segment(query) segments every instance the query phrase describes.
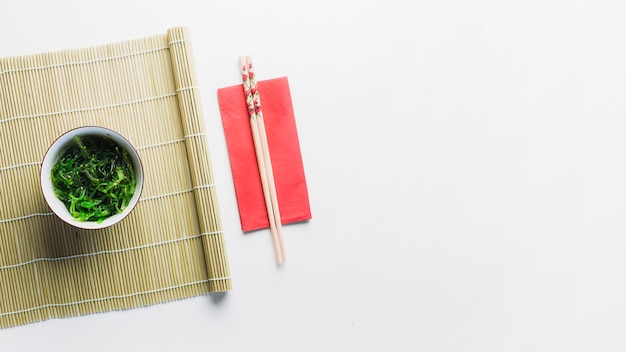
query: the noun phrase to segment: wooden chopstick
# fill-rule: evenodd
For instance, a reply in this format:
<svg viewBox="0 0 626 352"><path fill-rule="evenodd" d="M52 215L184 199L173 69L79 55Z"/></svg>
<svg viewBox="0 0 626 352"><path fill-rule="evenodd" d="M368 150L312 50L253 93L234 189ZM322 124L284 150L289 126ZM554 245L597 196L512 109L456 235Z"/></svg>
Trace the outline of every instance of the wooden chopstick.
<svg viewBox="0 0 626 352"><path fill-rule="evenodd" d="M261 104L260 95L258 91L258 86L251 57L249 54L246 58L251 86L251 91L253 95L253 100L257 123L263 151L270 195L279 243L282 254L283 261L286 261L286 256L282 234L282 224L279 205L277 198L276 188L269 150L269 146L267 140L266 130L262 111Z"/></svg>
<svg viewBox="0 0 626 352"><path fill-rule="evenodd" d="M239 58L244 90L250 121L257 162L261 179L266 208L277 261L280 264L285 262L285 255L282 237L280 213L276 196L276 192L271 162L261 107L259 94L257 88L257 82L254 76L252 61L250 56L243 56Z"/></svg>

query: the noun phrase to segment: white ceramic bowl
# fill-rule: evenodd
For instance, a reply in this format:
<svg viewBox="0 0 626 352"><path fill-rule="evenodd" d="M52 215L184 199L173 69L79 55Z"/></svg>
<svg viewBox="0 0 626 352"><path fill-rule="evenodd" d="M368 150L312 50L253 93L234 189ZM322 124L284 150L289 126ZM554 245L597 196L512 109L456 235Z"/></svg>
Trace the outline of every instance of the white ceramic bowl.
<svg viewBox="0 0 626 352"><path fill-rule="evenodd" d="M87 126L71 130L59 137L49 148L43 160L41 170L41 186L44 197L50 208L60 219L73 226L84 229L98 229L105 228L117 223L123 219L133 210L139 199L143 188L143 170L139 156L134 147L121 135L109 129L95 126ZM94 135L107 137L127 151L132 162L136 178L136 185L135 192L128 205L122 212L109 217L105 219L100 223L93 221L80 221L73 218L66 206L62 201L55 196L52 184L51 175L51 170L64 150L73 143L72 139L76 136L92 136Z"/></svg>

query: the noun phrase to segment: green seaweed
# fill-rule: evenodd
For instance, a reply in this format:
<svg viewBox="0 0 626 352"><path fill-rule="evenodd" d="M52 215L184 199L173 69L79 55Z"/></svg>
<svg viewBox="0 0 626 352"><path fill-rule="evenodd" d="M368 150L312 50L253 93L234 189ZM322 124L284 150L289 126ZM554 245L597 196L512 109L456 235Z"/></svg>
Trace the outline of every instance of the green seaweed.
<svg viewBox="0 0 626 352"><path fill-rule="evenodd" d="M80 221L96 221L100 223L105 219L123 211L128 205L134 193L136 185L135 173L127 151L120 147L110 139L105 137L91 135L82 137L74 136L72 145L62 152L57 162L51 170L51 178L55 194L66 206L73 218Z"/></svg>

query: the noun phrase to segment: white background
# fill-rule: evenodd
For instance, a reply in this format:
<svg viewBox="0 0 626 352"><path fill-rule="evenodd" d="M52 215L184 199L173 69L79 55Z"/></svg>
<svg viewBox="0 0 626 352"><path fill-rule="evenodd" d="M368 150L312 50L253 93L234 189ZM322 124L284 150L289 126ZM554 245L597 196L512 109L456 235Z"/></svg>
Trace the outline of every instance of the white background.
<svg viewBox="0 0 626 352"><path fill-rule="evenodd" d="M0 331L0 351L569 351L626 351L626 154L626 45L626 6L622 1L548 0L506 1L491 0L269 1L52 1L0 0L0 57L98 45L163 33L173 25L190 27L234 285L229 294L205 296L144 308L47 321ZM237 58L252 53L260 79L289 76L314 220L283 228L289 261L284 267L276 267L269 231L242 234L216 95L216 89L240 83Z"/></svg>

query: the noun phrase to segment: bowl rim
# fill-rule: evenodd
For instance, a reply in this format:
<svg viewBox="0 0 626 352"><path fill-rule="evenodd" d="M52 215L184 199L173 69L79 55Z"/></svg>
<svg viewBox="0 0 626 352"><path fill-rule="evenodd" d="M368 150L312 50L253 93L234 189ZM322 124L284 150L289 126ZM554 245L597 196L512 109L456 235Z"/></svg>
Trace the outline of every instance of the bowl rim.
<svg viewBox="0 0 626 352"><path fill-rule="evenodd" d="M144 184L144 172L143 163L137 149L129 140L120 133L112 129L106 127L94 125L86 125L67 130L58 136L48 147L41 162L40 173L40 187L47 205L58 218L70 225L79 228L89 230L95 230L107 228L118 223L124 219L133 211L139 200L143 192ZM134 170L138 180L135 191L127 207L120 213L115 214L107 218L101 223L94 221L80 221L75 219L71 216L64 203L54 195L50 178L49 172L56 162L65 145L71 141L70 136L81 135L94 135L113 136L113 142L125 149L131 154L131 160L133 160L133 166L137 166ZM58 150L56 154L52 155L51 153L58 145ZM59 144L64 138L69 138L60 145ZM81 133L84 129L86 133Z"/></svg>

